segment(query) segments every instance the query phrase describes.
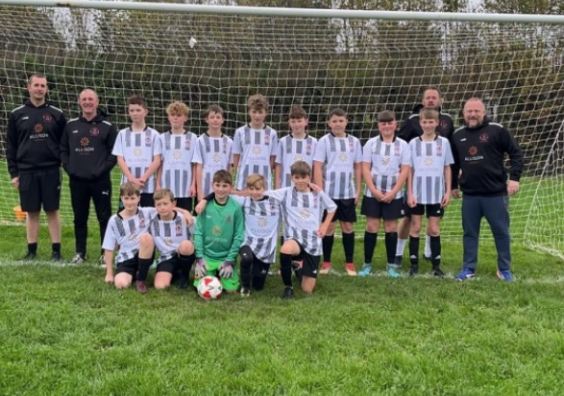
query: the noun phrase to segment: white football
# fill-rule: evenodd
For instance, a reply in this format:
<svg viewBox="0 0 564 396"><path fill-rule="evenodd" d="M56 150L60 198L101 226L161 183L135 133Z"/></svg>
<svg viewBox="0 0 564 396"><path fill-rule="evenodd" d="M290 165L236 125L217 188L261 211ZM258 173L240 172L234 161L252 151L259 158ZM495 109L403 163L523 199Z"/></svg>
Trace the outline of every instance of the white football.
<svg viewBox="0 0 564 396"><path fill-rule="evenodd" d="M223 290L222 285L220 281L217 277L211 276L204 276L201 280L197 288L198 293L203 299L208 300L212 300L220 298Z"/></svg>

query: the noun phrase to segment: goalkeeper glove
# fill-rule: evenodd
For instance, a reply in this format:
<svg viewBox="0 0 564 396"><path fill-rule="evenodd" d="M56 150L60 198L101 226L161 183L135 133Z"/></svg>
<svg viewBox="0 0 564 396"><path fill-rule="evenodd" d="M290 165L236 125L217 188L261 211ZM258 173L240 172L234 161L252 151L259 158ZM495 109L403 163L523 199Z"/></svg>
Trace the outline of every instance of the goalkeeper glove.
<svg viewBox="0 0 564 396"><path fill-rule="evenodd" d="M207 271L206 272L206 268L204 260L201 258L200 258L196 260L195 274L196 278L201 278L205 276Z"/></svg>
<svg viewBox="0 0 564 396"><path fill-rule="evenodd" d="M231 261L225 261L220 268L219 274L221 278L231 278L233 275L233 262Z"/></svg>

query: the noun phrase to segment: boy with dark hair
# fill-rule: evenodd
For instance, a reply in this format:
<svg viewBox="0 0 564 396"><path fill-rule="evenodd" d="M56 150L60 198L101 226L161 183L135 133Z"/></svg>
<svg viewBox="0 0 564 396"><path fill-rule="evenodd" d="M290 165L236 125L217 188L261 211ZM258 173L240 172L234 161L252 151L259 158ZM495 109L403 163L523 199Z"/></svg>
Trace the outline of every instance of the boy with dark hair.
<svg viewBox="0 0 564 396"><path fill-rule="evenodd" d="M193 218L188 211L176 207L176 200L171 190L167 189L160 189L155 192L154 197L157 214L149 226L149 232L153 239L155 247L159 254L154 284L156 289L164 289L169 287L175 277L178 281L179 288L186 288L188 284L188 277L193 263L195 259L193 243L189 239L191 235L189 227L193 222Z"/></svg>
<svg viewBox="0 0 564 396"><path fill-rule="evenodd" d="M267 192L266 195L280 202L282 215L286 222L285 229L285 241L280 250L281 273L283 282L285 287L282 298L292 298L294 294L292 283L292 261L301 264L301 289L308 294L313 293L315 287L320 259L322 240L329 228L336 210L337 206L324 191L314 192L311 188L311 166L303 161L296 161L291 167L291 171L293 186ZM324 211L326 212L325 219L321 222Z"/></svg>
<svg viewBox="0 0 564 396"><path fill-rule="evenodd" d="M307 133L308 118L307 114L301 106L293 105L290 111L288 124L290 128L290 132L279 140L276 159L275 178L275 188L287 187L291 187L291 165L298 160L303 160L311 166L313 165L313 158L318 140Z"/></svg>
<svg viewBox="0 0 564 396"><path fill-rule="evenodd" d="M320 270L320 274L328 274L332 268L331 256L334 239L335 221L339 219L342 232L342 238L345 255L345 271L350 276L356 276L357 272L353 262L354 256L354 224L356 220L356 207L359 200L361 181L362 148L359 139L346 132L347 116L344 110L337 108L330 112L328 118L328 124L330 131L318 141L314 158L313 167L314 183L324 190L337 205L337 211L323 241L323 253L324 261Z"/></svg>
<svg viewBox="0 0 564 396"><path fill-rule="evenodd" d="M159 137L162 150L162 162L157 174L157 189L165 188L170 189L176 198L176 206L191 211L193 206L192 197L196 196L196 183L194 158L197 147L197 136L193 133L186 130L185 125L188 120L190 110L188 106L182 102L178 101L173 101L166 109L171 130L161 134Z"/></svg>
<svg viewBox="0 0 564 396"><path fill-rule="evenodd" d="M140 95L134 95L129 97L127 101L128 107L128 114L132 122L131 126L119 131L112 153L117 157L117 162L122 172L121 183L130 182L141 190L140 205L144 207L153 206L154 204L152 196L156 186L156 179L155 174L160 165L162 149L159 138L159 133L154 129L147 126L145 121L148 111L145 101Z"/></svg>
<svg viewBox="0 0 564 396"><path fill-rule="evenodd" d="M233 165L237 172L237 177L236 190L243 190L245 187L245 182L247 177L251 174L261 174L265 176L268 188L272 187L272 169L274 169L274 163L278 141L277 132L269 126L265 124L265 120L268 113L268 101L263 95L257 94L249 97L247 106L250 122L236 130L233 141Z"/></svg>
<svg viewBox="0 0 564 396"><path fill-rule="evenodd" d="M410 275L417 274L419 267L419 237L422 216L425 212L428 220L428 232L430 238L433 275L441 277L445 275L440 268L441 253L440 234L440 221L444 213L444 208L448 205L451 192L451 166L454 162L449 140L437 134L437 129L439 122L439 112L432 109L423 109L420 113L419 122L424 134L411 140L409 144L411 163L407 186L409 211L411 215L410 230L409 252L411 265Z"/></svg>
<svg viewBox="0 0 564 396"><path fill-rule="evenodd" d="M408 143L395 136L397 124L394 112L385 110L378 114L378 125L379 135L369 140L363 148L363 160L362 167L364 179L366 184L365 193L361 208L361 213L366 216L366 227L364 239L364 247L365 263L359 272L359 276L368 276L372 270L372 260L381 220L384 219L385 239L387 258L387 273L389 277L399 277L399 265L395 264L395 258L397 239L397 220L403 216L403 192L402 188L408 176L410 161Z"/></svg>
<svg viewBox="0 0 564 396"><path fill-rule="evenodd" d="M233 141L230 137L222 133L221 129L224 122L224 111L219 105L210 105L203 116L208 126L207 132L198 137L197 149L194 155L194 162L196 166L197 198L201 200L212 192L213 187L213 175L219 170L225 170L229 171L231 162Z"/></svg>
<svg viewBox="0 0 564 396"><path fill-rule="evenodd" d="M198 217L194 234L194 242L197 257L195 271L196 279L193 286L198 286L201 277L208 275L219 276L225 292L236 292L239 288L239 279L237 273L234 269L236 258L244 238L244 219L242 209L230 196L232 189L232 176L226 169L215 172L213 179L214 200L208 203L203 211Z"/></svg>
<svg viewBox="0 0 564 396"><path fill-rule="evenodd" d="M120 198L123 206L122 210L110 218L102 246L105 251L104 260L106 267L105 282L114 284L116 288L121 289L129 287L135 278L136 282L136 289L141 293L147 293L145 282L148 271L153 261L152 257L154 246L151 236L147 232L150 224L156 214L155 208L149 207L139 207L140 197L139 188L132 182L126 182L120 188ZM114 277L113 264L113 256L115 248L119 249L116 258L116 272Z"/></svg>

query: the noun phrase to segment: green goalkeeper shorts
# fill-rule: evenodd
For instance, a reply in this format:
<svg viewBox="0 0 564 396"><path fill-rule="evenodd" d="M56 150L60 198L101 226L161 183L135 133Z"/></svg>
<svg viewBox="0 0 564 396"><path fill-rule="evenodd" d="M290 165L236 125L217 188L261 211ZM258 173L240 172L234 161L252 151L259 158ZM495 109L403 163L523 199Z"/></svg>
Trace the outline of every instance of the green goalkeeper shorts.
<svg viewBox="0 0 564 396"><path fill-rule="evenodd" d="M205 263L208 276L214 276L219 278L221 282L223 289L227 292L235 292L239 289L240 283L238 274L234 265L233 272L232 277L228 278L223 278L219 277L219 271L223 261L214 260L212 259L204 258ZM194 279L194 285L197 289L200 279Z"/></svg>

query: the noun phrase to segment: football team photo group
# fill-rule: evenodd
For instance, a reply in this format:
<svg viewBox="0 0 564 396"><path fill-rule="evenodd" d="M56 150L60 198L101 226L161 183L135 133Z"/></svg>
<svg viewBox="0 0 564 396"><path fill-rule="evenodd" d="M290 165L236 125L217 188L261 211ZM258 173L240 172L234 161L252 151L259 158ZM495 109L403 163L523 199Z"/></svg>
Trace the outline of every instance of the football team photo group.
<svg viewBox="0 0 564 396"><path fill-rule="evenodd" d="M22 210L27 213L26 226L27 251L22 260L27 264L39 259L38 249L41 211L45 211L53 261L78 264L97 259L105 269L104 281L120 290L133 286L140 293L172 287L197 290L204 299L218 298L222 291L247 297L264 289L268 275L281 278L280 294L283 299L294 298L294 284L305 294L313 294L319 276L343 271L348 276L366 277L382 270L390 279L427 273L436 278L446 277L442 267L441 221L453 199L461 199L462 265L454 278L462 282L474 277L477 270L481 220L485 218L492 232L497 253L497 278L508 283L513 280L509 224L509 198L517 193L523 168L523 152L509 130L488 117L484 101L476 96L460 98L463 122L457 130L450 115L442 111L440 87L428 86L419 93L421 101L406 120L398 120L393 110L382 110L375 114L374 136L364 142L349 132L347 111L339 107L330 109L325 117L325 133L318 139L309 133L307 109L295 103L288 111L286 131L277 131L268 125L270 109L268 98L258 93L247 97L247 117L233 133L224 129L226 114L219 104L210 104L201 115L208 129L199 136L187 129L192 110L183 101L172 101L166 108L169 129L161 133L145 123L149 108L146 98L133 94L123 105L131 123L119 131L103 109L96 91L87 87L76 93L80 115L71 119L48 100L48 77L33 73L27 83L28 100L10 113L7 131L6 157L12 186L18 190ZM60 207L62 175L61 166L67 175L74 224L74 258L61 255ZM90 203L94 206L100 234L99 251L87 252ZM117 166L121 172L118 202L112 202L112 170ZM385 248L385 263L373 258L378 239ZM333 260L333 250L342 248L344 260ZM363 263L354 261L355 249L363 249ZM364 225L363 235L358 235L357 221Z"/></svg>

